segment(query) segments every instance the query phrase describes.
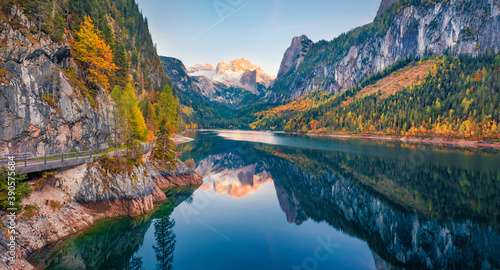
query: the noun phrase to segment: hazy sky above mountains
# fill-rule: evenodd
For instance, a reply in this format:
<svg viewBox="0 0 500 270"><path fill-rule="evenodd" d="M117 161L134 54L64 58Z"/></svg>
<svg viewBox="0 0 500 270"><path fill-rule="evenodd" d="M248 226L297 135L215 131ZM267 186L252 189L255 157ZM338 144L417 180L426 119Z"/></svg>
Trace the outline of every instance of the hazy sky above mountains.
<svg viewBox="0 0 500 270"><path fill-rule="evenodd" d="M197 64L209 63L215 66L220 61L228 61L239 58L245 58L260 66L270 75L276 75L284 53L289 46L293 37L305 34L312 40L316 42L322 39L329 40L353 28L371 22L375 16L381 0L316 0L310 1L288 0L137 0L139 7L147 18L153 39L157 46L159 55L174 57L182 60L187 67Z"/></svg>

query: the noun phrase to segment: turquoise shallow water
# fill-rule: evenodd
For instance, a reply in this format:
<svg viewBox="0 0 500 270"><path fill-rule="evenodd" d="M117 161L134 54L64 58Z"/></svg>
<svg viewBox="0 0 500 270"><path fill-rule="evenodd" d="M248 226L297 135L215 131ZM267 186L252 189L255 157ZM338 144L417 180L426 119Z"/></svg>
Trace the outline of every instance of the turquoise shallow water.
<svg viewBox="0 0 500 270"><path fill-rule="evenodd" d="M139 218L119 218L100 222L85 232L36 253L29 259L41 268L52 269L400 269L450 268L461 269L479 268L488 269L500 268L500 244L498 211L500 203L500 154L491 150L472 150L357 139L316 138L301 136L255 132L229 131L203 131L188 133L195 141L178 146L182 161L193 159L197 171L204 176L204 184L199 188L182 188L165 191L170 202L164 203L155 213Z"/></svg>

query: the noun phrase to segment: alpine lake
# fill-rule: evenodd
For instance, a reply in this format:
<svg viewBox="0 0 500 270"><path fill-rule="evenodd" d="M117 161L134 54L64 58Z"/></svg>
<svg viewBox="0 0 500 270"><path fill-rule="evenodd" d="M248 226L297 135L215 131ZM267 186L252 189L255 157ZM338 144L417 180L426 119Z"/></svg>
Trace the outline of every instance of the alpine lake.
<svg viewBox="0 0 500 270"><path fill-rule="evenodd" d="M100 221L84 232L34 253L29 259L35 266L45 269L290 269L500 269L500 154L498 150L454 147L377 140L318 137L246 131L191 131L186 134L196 140L178 146L181 160L194 164L194 169L205 178L202 186L164 190L169 200L159 206L155 212L138 218L117 218Z"/></svg>

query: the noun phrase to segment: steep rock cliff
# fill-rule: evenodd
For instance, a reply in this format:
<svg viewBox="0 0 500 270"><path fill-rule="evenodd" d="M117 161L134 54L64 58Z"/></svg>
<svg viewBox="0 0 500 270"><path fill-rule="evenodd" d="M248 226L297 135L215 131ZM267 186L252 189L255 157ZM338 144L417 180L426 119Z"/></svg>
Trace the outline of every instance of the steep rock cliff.
<svg viewBox="0 0 500 270"><path fill-rule="evenodd" d="M278 74L278 78L285 75L292 70L293 73L298 67L304 59L304 56L308 51L310 47L313 43L307 36L303 35L293 38L290 47L286 51L283 57Z"/></svg>
<svg viewBox="0 0 500 270"><path fill-rule="evenodd" d="M95 105L91 104L74 86L64 71L73 65L68 44L55 43L48 37L41 35L39 41L28 38L18 29L13 29L9 24L5 24L0 33L0 40L6 43L5 47L0 47L0 68L3 68L10 75L6 83L0 84L0 153L30 152L36 155L58 153L76 148L85 149L94 149L107 146L106 140L110 135L109 124L111 120L112 103L108 94L99 90L95 97ZM25 25L33 24L14 6L11 15Z"/></svg>
<svg viewBox="0 0 500 270"><path fill-rule="evenodd" d="M98 163L91 163L88 168L86 176L82 180L78 190L74 197L77 202L82 203L105 201L112 201L122 199L135 199L149 195L156 188L155 184L149 174L146 170L144 165L140 164L134 167L129 171L125 170L115 173L110 173Z"/></svg>
<svg viewBox="0 0 500 270"><path fill-rule="evenodd" d="M312 45L295 72L279 77L276 81L272 90L276 100L295 99L318 88L330 93L338 93L358 83L362 77L384 69L394 63L397 59L412 56L421 56L428 52L440 55L449 50L456 54L463 54L476 55L489 49L498 52L500 47L500 0L480 0L476 1L456 0L449 0L432 4L413 6L404 6L400 9L395 9L397 4L390 6L376 18L374 23L356 29L329 42L321 41ZM388 4L392 1L383 1Z"/></svg>
<svg viewBox="0 0 500 270"><path fill-rule="evenodd" d="M190 77L187 73L188 72L185 66L181 60L174 58L161 56L160 59L164 68L165 73L167 76L178 90L185 92L199 95L202 94L200 88L194 79Z"/></svg>
<svg viewBox="0 0 500 270"><path fill-rule="evenodd" d="M198 186L203 183L202 176L195 171L191 169L186 165L178 160L176 160L171 164L164 164L157 160L152 159L150 162L146 163L146 167L155 184L161 189L185 186L191 186L189 185Z"/></svg>

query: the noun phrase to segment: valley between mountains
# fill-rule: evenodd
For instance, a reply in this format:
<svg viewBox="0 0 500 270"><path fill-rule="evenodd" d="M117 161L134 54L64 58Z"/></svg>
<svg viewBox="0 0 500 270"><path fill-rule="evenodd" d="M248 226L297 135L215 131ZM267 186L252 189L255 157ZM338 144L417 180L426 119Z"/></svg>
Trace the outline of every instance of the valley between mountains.
<svg viewBox="0 0 500 270"><path fill-rule="evenodd" d="M299 210L294 214L297 198L305 202L308 215L316 216L317 200L338 203L335 213L345 213L343 219L327 218L344 232L349 220L362 240L367 238L384 259L402 264L418 253L419 265L442 266L441 255L453 247L453 252L445 255L452 262L472 232L483 230L469 221L453 229L461 238L451 244L449 232L437 222L424 223L433 233L418 228L418 220L399 213L395 214L379 201L363 195L363 200L380 219L364 218L366 208L354 205L359 187L325 169L332 167L360 180L359 186L368 183L379 188L379 196L393 197L389 175L384 187L340 163L323 165L316 175L319 162L311 162L314 152L283 154L280 149L251 145L248 156L230 135L217 137L205 130L199 137L198 149L177 147L176 142L190 140L179 135L188 130L205 129L236 129L364 138L402 139L417 142L433 139L489 148L498 147L500 142L500 0L383 0L373 21L326 40L313 41L305 35L291 37L290 47L284 52L278 74L267 74L257 63L241 58L186 67L176 56L159 56L149 29L150 25L136 2L131 0L3 0L0 9L0 150L3 163L0 174L0 213L2 224L0 240L0 269L35 269L27 258L50 245L54 245L106 218L147 216L159 209L168 213L159 218L164 226L173 226L168 218L173 209L186 200L203 184L203 177L218 174L217 182L226 176L226 166L247 168L228 175L246 179L238 199L273 182L271 172L282 178L282 186L275 182L280 203L290 221L298 225L308 218ZM422 168L423 180L446 174L447 182L440 182L441 190L454 186L449 198L441 215L445 217L457 207L447 205L451 202L465 205L467 214L488 210L480 216L484 222L498 219L494 202L485 207L496 195L497 173L494 168L484 173L483 179L472 179L481 169L459 168L454 175L448 163L437 166L426 164L431 169L439 169L440 174ZM16 157L28 157L41 162L44 158L77 157L82 152L95 153L88 163L25 174L16 169L24 161ZM418 202L419 211L432 216L432 200L444 200L433 187L428 200L420 200L421 194L426 194L419 183L406 184L402 179L412 178L406 170L399 180L396 204L408 197ZM222 142L233 147L221 156L230 161L216 168L218 158L207 159L199 166L207 175L194 171L201 159L196 153L206 148L206 154L222 150L214 146ZM474 264L485 268L498 265L494 249ZM386 168L383 163L369 159L358 168ZM462 256L473 256L489 243L482 241ZM393 223L383 223L382 214L405 227L393 232ZM281 170L294 173L307 182L296 184L294 175L276 174ZM135 251L141 244L147 218L136 239ZM233 183L215 183L214 188L233 190ZM255 174L247 172L258 166L262 173L259 181L253 182ZM342 158L348 165L358 159L355 153ZM364 220L381 223L364 231ZM254 162L255 152L270 161L262 163ZM372 230L383 230L383 239L373 238ZM400 165L390 161L395 175L401 174ZM418 234L425 244L422 248L412 242ZM182 191L180 197L164 190L178 188ZM483 196L471 192L472 188L491 192ZM496 231L486 234L498 246ZM324 182L320 190L314 187L317 178ZM353 222L353 208L362 215ZM321 197L329 194L337 197L329 201ZM151 150L141 147L147 143L155 144ZM384 253L385 246L393 242L390 250ZM16 218L12 229L9 215ZM414 235L405 234L413 225ZM192 158L181 161L182 153ZM405 237L393 241L400 232ZM399 240L405 248L395 247ZM403 153L410 148L405 143ZM291 166L285 160L299 164ZM371 150L377 154L377 145Z"/></svg>
<svg viewBox="0 0 500 270"><path fill-rule="evenodd" d="M285 52L276 78L263 74L261 68L244 59L233 60L228 64L221 62L215 68L209 64L186 68L179 59L167 57L160 57L167 76L177 88L184 122L188 128L228 128L351 135L373 135L403 137L483 141L498 141L500 132L499 65L499 19L500 9L498 1L382 1L377 15L372 23L354 29L328 41L313 42L305 35L293 38L289 48Z"/></svg>

